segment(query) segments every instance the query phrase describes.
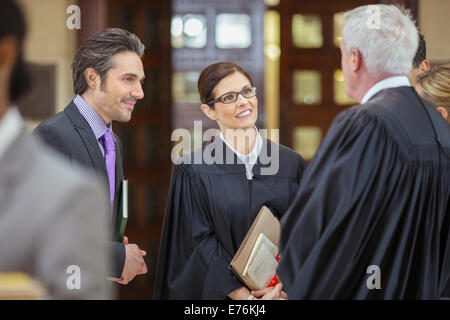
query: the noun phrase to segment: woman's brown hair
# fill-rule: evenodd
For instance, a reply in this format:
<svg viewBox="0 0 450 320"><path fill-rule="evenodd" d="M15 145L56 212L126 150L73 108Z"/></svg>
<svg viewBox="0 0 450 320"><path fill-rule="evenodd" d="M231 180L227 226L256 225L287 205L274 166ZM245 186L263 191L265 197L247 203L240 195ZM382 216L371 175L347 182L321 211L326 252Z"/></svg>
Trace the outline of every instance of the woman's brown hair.
<svg viewBox="0 0 450 320"><path fill-rule="evenodd" d="M222 79L235 72L238 72L242 74L247 77L253 87L253 81L249 75L242 68L236 64L231 62L218 62L210 65L203 69L199 77L198 84L198 88L200 99L202 104L208 104L208 102L214 100L214 95L213 91L216 86Z"/></svg>

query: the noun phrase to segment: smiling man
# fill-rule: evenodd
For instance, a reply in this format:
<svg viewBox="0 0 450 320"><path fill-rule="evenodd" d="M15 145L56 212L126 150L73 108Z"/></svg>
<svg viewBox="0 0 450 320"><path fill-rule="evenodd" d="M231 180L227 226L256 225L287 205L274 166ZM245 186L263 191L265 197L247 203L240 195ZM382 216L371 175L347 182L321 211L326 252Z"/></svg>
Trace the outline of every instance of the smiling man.
<svg viewBox="0 0 450 320"><path fill-rule="evenodd" d="M104 213L110 218L111 226L115 226L119 205L119 197L123 178L122 157L122 147L118 136L112 132L112 121L129 122L136 101L143 98L142 82L145 78L141 59L145 48L137 36L125 30L114 28L105 30L86 40L76 54L72 66L74 89L76 96L62 112L40 124L35 131L43 140L69 158L72 162L77 163L94 170L96 176L107 185L110 197L110 211ZM126 237L123 243L111 241L110 246L113 268L108 276L119 283L126 284L139 274L147 273L147 268L143 257L147 254L135 244L128 243Z"/></svg>

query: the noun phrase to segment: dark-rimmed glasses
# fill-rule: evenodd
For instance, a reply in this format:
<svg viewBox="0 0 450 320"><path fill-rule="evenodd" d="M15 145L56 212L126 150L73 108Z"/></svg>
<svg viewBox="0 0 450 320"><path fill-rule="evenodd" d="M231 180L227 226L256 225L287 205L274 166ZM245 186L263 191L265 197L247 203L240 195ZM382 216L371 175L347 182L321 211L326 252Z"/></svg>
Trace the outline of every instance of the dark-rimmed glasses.
<svg viewBox="0 0 450 320"><path fill-rule="evenodd" d="M207 104L210 106L217 102L221 102L225 104L228 104L236 102L238 98L239 94L240 94L245 98L250 98L255 96L256 94L256 87L248 86L244 88L239 92L228 92L215 99L208 102Z"/></svg>

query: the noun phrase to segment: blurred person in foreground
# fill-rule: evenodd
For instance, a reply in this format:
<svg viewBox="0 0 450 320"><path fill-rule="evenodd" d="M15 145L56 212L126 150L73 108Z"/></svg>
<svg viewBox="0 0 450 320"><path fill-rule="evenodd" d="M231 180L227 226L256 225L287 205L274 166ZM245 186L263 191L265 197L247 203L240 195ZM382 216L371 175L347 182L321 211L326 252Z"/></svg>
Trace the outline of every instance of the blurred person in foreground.
<svg viewBox="0 0 450 320"><path fill-rule="evenodd" d="M341 45L341 61L347 95L360 103L346 110L337 116L305 172L293 204L281 221L281 258L278 273L289 299L439 299L450 276L450 135L448 125L432 107L424 104L407 79L418 44L418 32L408 13L392 5L361 6L344 14L345 23ZM371 23L374 13L378 11L379 23Z"/></svg>
<svg viewBox="0 0 450 320"><path fill-rule="evenodd" d="M40 281L46 287L48 298L59 299L111 299L111 288L105 280L105 274L109 264L105 250L107 222L104 216L100 214L107 207L107 197L100 186L85 172L78 168L73 168L61 157L43 145L26 131L22 117L14 104L28 89L29 80L23 61L23 41L25 34L25 22L19 6L10 0L1 0L0 5L0 244L0 273L24 272Z"/></svg>

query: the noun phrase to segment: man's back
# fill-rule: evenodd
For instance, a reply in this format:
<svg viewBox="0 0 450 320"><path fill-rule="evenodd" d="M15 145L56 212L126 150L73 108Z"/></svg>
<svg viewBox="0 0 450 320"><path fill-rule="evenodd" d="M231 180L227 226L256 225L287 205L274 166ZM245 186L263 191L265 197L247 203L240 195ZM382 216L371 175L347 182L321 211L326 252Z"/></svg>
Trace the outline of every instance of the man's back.
<svg viewBox="0 0 450 320"><path fill-rule="evenodd" d="M361 108L372 114L377 116L379 120L383 122L388 130L397 141L399 146L405 152L405 156L424 154L423 156L428 157L432 152L439 156L439 150L435 140L439 137L441 147L444 147L448 156L450 149L450 140L448 139L449 127L436 111L434 107L430 105L425 101L421 99L413 88L414 87L403 87L382 90L365 104ZM430 152L430 147L434 150Z"/></svg>
<svg viewBox="0 0 450 320"><path fill-rule="evenodd" d="M345 111L337 117L306 171L295 202L282 221L280 276L290 298L353 298L357 299L438 298L447 282L450 271L450 227L448 221L450 190L450 133L447 125L439 115L429 107L422 106L418 97L410 86L382 90L365 104L356 106ZM441 146L437 145L434 131L440 140ZM371 278L373 268L379 271ZM371 282L379 277L379 284Z"/></svg>

